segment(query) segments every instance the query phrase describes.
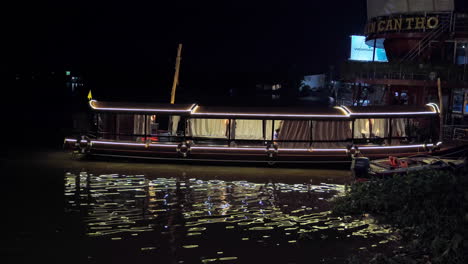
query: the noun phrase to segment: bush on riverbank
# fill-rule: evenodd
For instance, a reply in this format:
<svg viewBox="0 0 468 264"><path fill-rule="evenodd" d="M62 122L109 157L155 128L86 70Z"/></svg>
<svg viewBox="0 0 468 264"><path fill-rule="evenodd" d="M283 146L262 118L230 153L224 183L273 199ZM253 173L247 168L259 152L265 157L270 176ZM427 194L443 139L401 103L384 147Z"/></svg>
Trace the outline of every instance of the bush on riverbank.
<svg viewBox="0 0 468 264"><path fill-rule="evenodd" d="M412 257L401 262L401 260L379 256L377 263L407 263L405 261L429 263L468 263L468 183L467 176L462 173L435 171L424 171L407 175L397 175L392 178L370 181L362 183L356 183L347 188L345 196L336 198L333 210L335 214L356 214L371 213L382 221L395 227L401 235L403 244ZM427 262L427 258L423 261L423 256L430 256L431 262Z"/></svg>

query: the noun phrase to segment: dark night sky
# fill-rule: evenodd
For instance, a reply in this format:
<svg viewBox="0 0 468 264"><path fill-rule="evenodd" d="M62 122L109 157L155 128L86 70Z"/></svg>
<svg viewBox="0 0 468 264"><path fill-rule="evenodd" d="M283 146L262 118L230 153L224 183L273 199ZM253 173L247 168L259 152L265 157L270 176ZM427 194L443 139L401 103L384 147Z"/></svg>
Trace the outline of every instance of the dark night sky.
<svg viewBox="0 0 468 264"><path fill-rule="evenodd" d="M180 79L181 90L203 93L222 94L230 88L241 88L250 87L257 82L282 80L288 77L327 72L331 64L337 67L349 56L350 34L362 34L366 18L366 0L304 1L245 1L241 0L205 1L72 1L39 1L19 3L11 9L4 8L4 12L10 15L2 24L12 31L13 48L6 52L13 56L12 64L7 67L14 72L49 71L63 71L67 68L84 75L87 86L100 95L132 96L150 94L155 97L161 95L168 96L173 77L177 43L184 43ZM456 4L468 5L466 0L458 0Z"/></svg>
<svg viewBox="0 0 468 264"><path fill-rule="evenodd" d="M168 93L172 82L177 44L183 44L180 84L185 89L214 92L253 81L270 81L289 74L300 75L327 72L330 65L338 65L349 56L349 35L362 32L366 17L366 3L361 1L316 1L283 2L279 4L269 1L151 1L144 2L130 1L121 2L115 1L86 3L82 1L65 1L45 4L37 3L27 8L18 7L18 13L15 17L15 56L14 65L16 70L60 70L66 67L84 74L87 85L100 94L118 90L120 95L135 93Z"/></svg>
<svg viewBox="0 0 468 264"><path fill-rule="evenodd" d="M33 134L38 138L52 137L60 144L64 138L56 135L67 134L66 127L70 127L73 105L80 104L87 108L86 93L91 88L95 99L104 100L169 102L178 42L183 44L180 84L175 102L188 101L227 103L251 99L245 104L258 104L260 100L251 96L227 97L230 88L251 91L257 82L274 82L300 78L305 75L327 72L331 64L337 67L349 56L350 34L362 34L366 18L366 1L312 1L283 1L279 4L272 1L146 1L81 1L70 0L56 2L32 1L15 1L14 7L3 5L0 20L3 44L7 44L0 57L0 73L9 77L13 83L2 79L3 97L14 100L4 100L1 105L7 128L15 128L15 134L23 133L27 143ZM78 97L83 102L76 103L77 97L71 99L69 90L64 85L64 73L66 69L83 74L85 82L84 95ZM49 73L56 71L62 78L38 80L31 80L31 72ZM14 82L17 72L26 77ZM205 101L198 99L207 95L213 96ZM11 136L9 129L3 129L7 136ZM468 1L458 0L466 5Z"/></svg>

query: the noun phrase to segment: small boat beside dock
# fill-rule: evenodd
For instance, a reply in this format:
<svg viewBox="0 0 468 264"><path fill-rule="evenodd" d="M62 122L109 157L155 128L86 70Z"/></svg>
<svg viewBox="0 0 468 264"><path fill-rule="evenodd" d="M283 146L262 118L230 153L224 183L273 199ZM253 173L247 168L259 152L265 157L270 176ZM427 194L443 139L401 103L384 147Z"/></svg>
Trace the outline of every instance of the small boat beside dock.
<svg viewBox="0 0 468 264"><path fill-rule="evenodd" d="M390 155L387 159L382 159L370 160L365 157L356 157L352 167L355 178L358 181L364 181L371 178L382 178L391 177L395 175L407 174L413 172L417 172L427 170L454 170L454 171L462 169L466 164L466 160L464 154L458 158L441 157L429 155L418 155L414 156L399 158Z"/></svg>

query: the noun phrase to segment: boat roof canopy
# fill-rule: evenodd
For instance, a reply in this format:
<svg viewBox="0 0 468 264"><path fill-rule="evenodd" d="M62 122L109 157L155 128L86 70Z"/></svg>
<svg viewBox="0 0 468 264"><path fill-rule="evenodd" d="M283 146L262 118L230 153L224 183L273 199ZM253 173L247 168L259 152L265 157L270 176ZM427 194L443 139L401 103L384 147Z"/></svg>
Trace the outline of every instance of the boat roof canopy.
<svg viewBox="0 0 468 264"><path fill-rule="evenodd" d="M101 101L91 100L89 103L92 109L96 111L118 112L129 113L151 114L166 113L171 113L179 115L190 115L191 112L196 105L197 104L167 104L149 103L145 103L111 102L105 102Z"/></svg>
<svg viewBox="0 0 468 264"><path fill-rule="evenodd" d="M434 104L428 104L424 106L403 105L381 106L340 106L348 112L351 117L358 118L376 118L383 117L387 118L394 117L407 117L430 116L437 115L439 111L438 105Z"/></svg>
<svg viewBox="0 0 468 264"><path fill-rule="evenodd" d="M145 114L163 114L187 116L195 118L241 119L275 119L279 120L288 119L325 119L344 120L352 118L375 118L410 117L433 116L439 114L439 109L437 105L432 103L422 106L409 106L405 105L391 106L353 106L317 107L237 107L203 106L195 104L169 104L147 103L109 102L104 102L92 100L88 103L94 111L107 112Z"/></svg>
<svg viewBox="0 0 468 264"><path fill-rule="evenodd" d="M227 107L205 106L196 106L191 115L192 117L213 118L219 118L256 119L279 119L277 120L286 119L329 119L331 118L336 119L347 119L348 117L345 111L338 108L328 107L316 108L318 107Z"/></svg>

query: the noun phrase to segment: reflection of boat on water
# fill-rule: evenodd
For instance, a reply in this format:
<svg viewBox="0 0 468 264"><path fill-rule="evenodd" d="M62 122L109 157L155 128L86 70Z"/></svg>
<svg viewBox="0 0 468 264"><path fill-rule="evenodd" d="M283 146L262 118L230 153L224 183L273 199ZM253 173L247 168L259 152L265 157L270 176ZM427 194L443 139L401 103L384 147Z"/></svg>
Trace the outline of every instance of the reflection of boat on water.
<svg viewBox="0 0 468 264"><path fill-rule="evenodd" d="M367 157L356 157L353 164L354 175L357 180L364 180L370 178L376 177L380 178L385 177L390 177L397 174L404 174L427 170L458 170L464 167L466 161L463 157L457 158L449 158L426 155L417 155L408 157L398 158L390 155L387 159L379 159L370 161Z"/></svg>
<svg viewBox="0 0 468 264"><path fill-rule="evenodd" d="M440 153L449 150L450 146L437 142L436 120L438 116L438 107L434 103L423 106L377 106L367 107L345 106L319 108L303 107L228 107L203 106L195 104L158 104L103 102L92 100L90 105L95 114L93 131L65 139L65 147L80 153L92 155L181 160L203 160L216 161L316 163L351 162L351 156L358 149L361 154L372 159L381 158L391 155L401 157L419 154Z"/></svg>

